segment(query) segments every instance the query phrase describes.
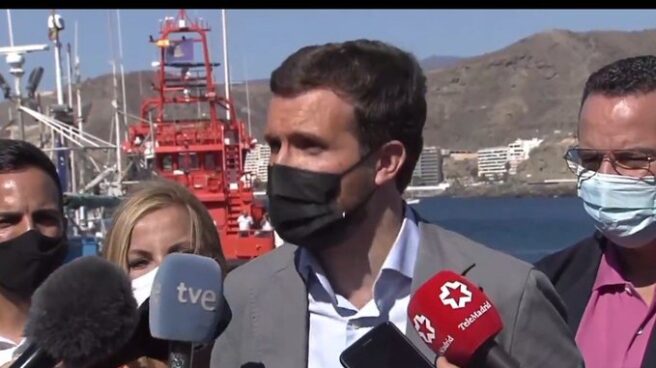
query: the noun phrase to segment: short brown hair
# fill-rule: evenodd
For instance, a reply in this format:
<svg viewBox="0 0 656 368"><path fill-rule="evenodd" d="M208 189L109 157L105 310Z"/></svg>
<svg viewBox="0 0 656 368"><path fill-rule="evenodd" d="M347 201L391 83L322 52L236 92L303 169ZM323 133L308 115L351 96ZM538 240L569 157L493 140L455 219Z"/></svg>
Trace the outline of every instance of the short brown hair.
<svg viewBox="0 0 656 368"><path fill-rule="evenodd" d="M426 78L414 55L380 41L361 39L347 42L303 47L287 58L271 75L270 88L274 95L285 97L293 97L313 89L328 88L354 105L356 118L359 128L359 139L361 146L369 150L376 149L391 140L397 140L404 144L407 154L407 160L396 179L397 189L402 193L411 181L413 171L423 147L423 129L427 115L426 92Z"/></svg>

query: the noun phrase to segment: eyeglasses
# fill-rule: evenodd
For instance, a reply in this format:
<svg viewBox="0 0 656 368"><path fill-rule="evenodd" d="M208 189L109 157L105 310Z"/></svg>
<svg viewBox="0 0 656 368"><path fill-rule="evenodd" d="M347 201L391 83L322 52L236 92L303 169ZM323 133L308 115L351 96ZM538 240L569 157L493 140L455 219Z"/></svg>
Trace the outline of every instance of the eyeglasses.
<svg viewBox="0 0 656 368"><path fill-rule="evenodd" d="M647 175L651 175L650 166L652 162L656 161L656 150L639 149L629 150L605 150L585 149L577 147L571 147L567 151L564 157L571 171L580 178L585 178L590 177L598 172L604 160L607 159L618 174L622 175L622 171L629 170L635 172L635 176L642 177Z"/></svg>

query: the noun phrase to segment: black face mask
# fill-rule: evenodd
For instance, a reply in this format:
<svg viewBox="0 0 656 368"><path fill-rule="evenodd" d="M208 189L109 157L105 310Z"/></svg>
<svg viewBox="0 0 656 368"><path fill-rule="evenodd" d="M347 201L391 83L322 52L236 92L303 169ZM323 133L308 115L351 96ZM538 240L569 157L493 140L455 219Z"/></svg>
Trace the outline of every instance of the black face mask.
<svg viewBox="0 0 656 368"><path fill-rule="evenodd" d="M19 236L4 242L0 242L0 287L21 297L28 298L53 271L62 264L66 256L68 249L65 237L57 238L46 237L36 230L30 230Z"/></svg>
<svg viewBox="0 0 656 368"><path fill-rule="evenodd" d="M341 179L371 156L368 154L344 172L338 174L330 173L316 172L280 165L268 166L268 172L267 193L269 201L269 213L272 225L280 237L287 242L300 246L316 249L332 244L337 244L346 238L349 228L353 226L356 219L363 217L360 213L376 189L374 187L355 209L345 211L336 201L340 188Z"/></svg>

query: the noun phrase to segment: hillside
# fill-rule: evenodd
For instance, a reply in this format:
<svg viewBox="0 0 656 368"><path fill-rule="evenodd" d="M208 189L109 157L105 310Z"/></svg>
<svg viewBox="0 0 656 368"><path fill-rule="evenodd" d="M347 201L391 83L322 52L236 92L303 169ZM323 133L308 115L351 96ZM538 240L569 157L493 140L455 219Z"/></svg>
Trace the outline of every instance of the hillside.
<svg viewBox="0 0 656 368"><path fill-rule="evenodd" d="M550 137L556 129L567 133L574 131L583 84L591 72L608 63L620 58L656 52L656 30L636 32L619 32L611 31L579 33L562 30L553 30L525 38L499 51L461 61L454 67L428 73L429 83L429 110L426 131L426 142L448 148L469 149L506 144L517 138Z"/></svg>
<svg viewBox="0 0 656 368"><path fill-rule="evenodd" d="M453 56L447 56L433 55L419 61L421 66L425 70L432 70L451 67L459 63L464 58Z"/></svg>
<svg viewBox="0 0 656 368"><path fill-rule="evenodd" d="M620 58L656 52L656 29L635 32L601 31L578 33L565 30L551 30L527 37L501 50L471 58L433 57L423 60L428 79L428 119L425 130L426 145L435 145L446 148L475 150L482 147L506 144L518 138L542 137L546 139L546 146L536 153L536 158L522 166L521 173L537 177L566 176L560 166L562 162L562 140L574 131L580 96L584 82L590 73L605 64ZM110 74L86 80L83 85L83 103L90 106L87 130L105 138L111 134L111 119L112 79ZM265 119L267 103L270 97L267 81L256 81L249 84L250 89L253 133L260 140ZM131 114L138 114L141 97L153 95L149 85L153 75L150 71L130 73L126 75L128 109ZM244 85L233 86L232 93L242 119L246 121L246 102ZM0 107L0 123L7 121L6 101ZM51 96L43 99L44 103L53 100Z"/></svg>

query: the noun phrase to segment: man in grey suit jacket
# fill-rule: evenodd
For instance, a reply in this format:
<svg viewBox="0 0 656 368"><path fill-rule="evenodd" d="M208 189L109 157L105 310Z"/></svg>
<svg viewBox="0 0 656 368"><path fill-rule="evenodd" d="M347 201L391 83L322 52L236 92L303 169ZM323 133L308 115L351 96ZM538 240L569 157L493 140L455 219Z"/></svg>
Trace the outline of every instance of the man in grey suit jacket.
<svg viewBox="0 0 656 368"><path fill-rule="evenodd" d="M271 163L268 180L269 212L272 223L285 245L232 271L225 280L225 295L233 314L232 322L215 343L212 355L212 368L262 367L271 368L338 367L340 352L380 322L389 320L402 330L431 362L437 357L422 341L406 317L407 302L417 288L439 271L449 269L462 274L484 289L501 314L505 329L496 337L497 342L524 367L582 367L582 360L563 317L563 305L549 281L530 265L424 221L401 199L423 147L422 133L426 117L426 83L424 75L413 55L379 41L358 40L302 48L290 56L272 74L270 85L273 95L269 108L265 136L271 148Z"/></svg>

